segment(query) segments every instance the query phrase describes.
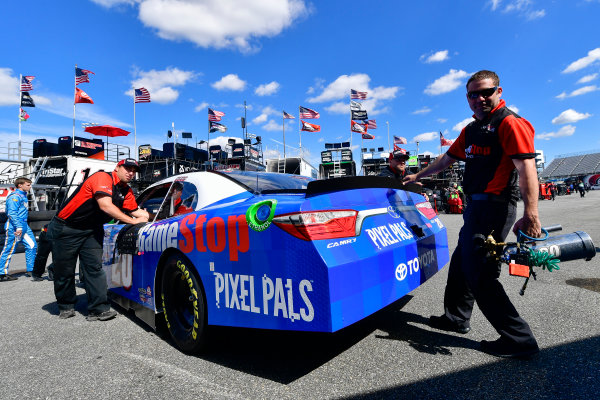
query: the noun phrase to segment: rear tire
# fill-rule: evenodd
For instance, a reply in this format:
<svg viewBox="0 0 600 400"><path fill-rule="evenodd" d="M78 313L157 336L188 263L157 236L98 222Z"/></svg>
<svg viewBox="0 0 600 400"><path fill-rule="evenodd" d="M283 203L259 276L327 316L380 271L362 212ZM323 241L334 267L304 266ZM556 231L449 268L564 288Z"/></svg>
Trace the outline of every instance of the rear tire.
<svg viewBox="0 0 600 400"><path fill-rule="evenodd" d="M167 259L162 276L162 289L161 298L165 322L171 337L179 349L187 353L197 353L204 347L206 340L206 308L204 291L200 280L190 261L180 254L174 254Z"/></svg>

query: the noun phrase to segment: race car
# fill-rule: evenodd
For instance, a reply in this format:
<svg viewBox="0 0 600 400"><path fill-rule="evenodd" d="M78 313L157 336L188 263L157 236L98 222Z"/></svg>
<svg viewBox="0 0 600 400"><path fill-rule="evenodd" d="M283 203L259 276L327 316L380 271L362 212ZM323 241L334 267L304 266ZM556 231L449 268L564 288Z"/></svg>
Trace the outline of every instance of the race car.
<svg viewBox="0 0 600 400"><path fill-rule="evenodd" d="M123 307L134 310L137 316L153 328L165 324L176 346L184 352L196 353L206 345L206 328L211 325L297 331L335 332L364 318L394 302L424 283L449 261L446 229L426 199L393 179L367 176L317 180L301 176L273 173L223 170L190 173L171 177L150 186L138 196L138 205L150 213L152 222L135 225L105 224L103 267L106 272L112 299Z"/></svg>

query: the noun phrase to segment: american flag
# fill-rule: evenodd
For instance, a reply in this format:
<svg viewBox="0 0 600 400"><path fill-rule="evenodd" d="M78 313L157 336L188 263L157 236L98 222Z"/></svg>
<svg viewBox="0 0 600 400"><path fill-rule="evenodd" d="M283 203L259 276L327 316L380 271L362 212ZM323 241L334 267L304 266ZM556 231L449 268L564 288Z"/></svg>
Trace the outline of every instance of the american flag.
<svg viewBox="0 0 600 400"><path fill-rule="evenodd" d="M350 98L353 99L361 99L363 100L367 98L367 92L362 92L351 89L351 93Z"/></svg>
<svg viewBox="0 0 600 400"><path fill-rule="evenodd" d="M440 131L440 146L450 146L453 144L454 140L444 138L443 134Z"/></svg>
<svg viewBox="0 0 600 400"><path fill-rule="evenodd" d="M368 120L367 123L367 127L370 129L376 129L377 127L376 120Z"/></svg>
<svg viewBox="0 0 600 400"><path fill-rule="evenodd" d="M403 137L394 136L394 144L407 144L407 139Z"/></svg>
<svg viewBox="0 0 600 400"><path fill-rule="evenodd" d="M76 67L75 70L75 79L76 85L80 83L89 82L89 78L88 74L94 74L93 72L88 70L82 69Z"/></svg>
<svg viewBox="0 0 600 400"><path fill-rule="evenodd" d="M288 113L284 111L283 112L283 118L286 119L295 119L295 117Z"/></svg>
<svg viewBox="0 0 600 400"><path fill-rule="evenodd" d="M222 118L225 114L225 113L218 111L216 111L210 108L208 108L208 120L211 121L221 121L221 116Z"/></svg>
<svg viewBox="0 0 600 400"><path fill-rule="evenodd" d="M33 76L22 76L21 84L20 87L20 91L28 91L33 90L33 87L31 83L32 81L35 77Z"/></svg>
<svg viewBox="0 0 600 400"><path fill-rule="evenodd" d="M320 118L320 114L317 112L311 109L300 106L299 108L300 118L311 119L316 119Z"/></svg>
<svg viewBox="0 0 600 400"><path fill-rule="evenodd" d="M136 103L140 103L151 102L150 98L150 94L148 90L142 87L143 88L138 89L134 89L134 102Z"/></svg>
<svg viewBox="0 0 600 400"><path fill-rule="evenodd" d="M362 139L366 139L370 140L375 138L375 136L371 134L367 133L362 133Z"/></svg>

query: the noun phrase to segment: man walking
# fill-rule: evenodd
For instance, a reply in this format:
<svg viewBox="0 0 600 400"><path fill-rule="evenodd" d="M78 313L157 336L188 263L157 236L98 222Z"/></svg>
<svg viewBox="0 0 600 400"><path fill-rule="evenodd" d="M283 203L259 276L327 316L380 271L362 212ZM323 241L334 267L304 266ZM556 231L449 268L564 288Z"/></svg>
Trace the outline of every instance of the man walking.
<svg viewBox="0 0 600 400"><path fill-rule="evenodd" d="M60 313L59 318L64 319L73 317L76 300L75 277L75 267L79 256L79 267L85 274L85 287L88 303L88 321L104 321L116 317L116 312L110 309L107 294L107 285L105 272L102 268L103 224L109 222L113 218L127 224L134 224L148 221L148 213L138 208L132 191L128 184L139 170L139 166L136 160L128 158L118 162L112 174L102 171L94 173L82 183L60 209L48 228L48 237L52 242L52 252L54 268L54 289Z"/></svg>
<svg viewBox="0 0 600 400"><path fill-rule="evenodd" d="M22 241L25 245L26 267L27 274L30 275L33 269L37 246L35 237L31 229L27 224L28 216L28 203L27 194L31 187L32 181L24 177L20 177L15 180L15 191L10 194L6 200L6 213L8 218L5 225L6 237L4 247L0 256L0 281L10 281L18 279L8 274L8 268L13 254L18 243Z"/></svg>
<svg viewBox="0 0 600 400"><path fill-rule="evenodd" d="M501 97L503 91L497 75L493 71L482 70L471 76L467 83L467 99L475 120L466 126L452 146L432 164L418 173L405 177L407 183L440 172L458 160L465 161L463 187L468 200L464 216L464 224L459 235L458 245L451 258L444 300L445 313L441 316L432 316L429 323L432 327L464 334L470 331L470 318L475 300L484 315L501 336L495 341L481 341L481 351L501 357L525 357L539 352L538 345L528 324L521 318L505 292L499 280L501 263L488 260L477 247L473 240L475 235L492 235L497 242L504 242L516 218L516 203L519 189L523 200L524 214L514 225L513 232L521 231L531 237L540 237L541 231L537 205L539 189L535 161L534 130L529 122L508 109Z"/></svg>

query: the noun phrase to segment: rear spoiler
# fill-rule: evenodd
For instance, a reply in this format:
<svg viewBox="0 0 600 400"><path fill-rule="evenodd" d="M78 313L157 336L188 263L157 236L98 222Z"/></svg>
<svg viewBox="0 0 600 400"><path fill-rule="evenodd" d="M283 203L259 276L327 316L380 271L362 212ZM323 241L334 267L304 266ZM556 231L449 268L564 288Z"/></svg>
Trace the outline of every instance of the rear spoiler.
<svg viewBox="0 0 600 400"><path fill-rule="evenodd" d="M423 187L417 183L402 184L399 180L388 177L372 176L353 176L349 177L344 177L312 181L308 183L306 193L306 198L322 194L353 189L376 188L387 188L403 190L418 193L422 193Z"/></svg>

